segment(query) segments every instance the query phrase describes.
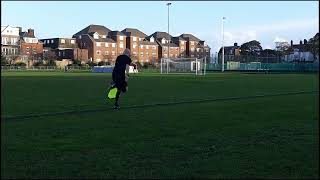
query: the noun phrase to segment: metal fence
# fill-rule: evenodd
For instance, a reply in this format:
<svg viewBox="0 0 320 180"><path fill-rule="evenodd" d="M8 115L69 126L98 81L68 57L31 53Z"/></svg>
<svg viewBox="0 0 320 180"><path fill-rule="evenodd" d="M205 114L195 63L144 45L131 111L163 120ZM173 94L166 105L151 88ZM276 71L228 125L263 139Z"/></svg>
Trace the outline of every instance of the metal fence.
<svg viewBox="0 0 320 180"><path fill-rule="evenodd" d="M20 66L1 66L1 71L62 71L67 72L84 71L91 71L92 69L92 67L82 66L67 66L64 68L62 68L54 66L36 66L32 67Z"/></svg>
<svg viewBox="0 0 320 180"><path fill-rule="evenodd" d="M231 64L224 64L224 70L227 71L268 71L273 72L271 71L296 72L319 72L319 63L264 63L257 62L253 63L240 63L229 65ZM222 67L222 64L216 64L218 63L214 64L207 64L207 71L221 71Z"/></svg>

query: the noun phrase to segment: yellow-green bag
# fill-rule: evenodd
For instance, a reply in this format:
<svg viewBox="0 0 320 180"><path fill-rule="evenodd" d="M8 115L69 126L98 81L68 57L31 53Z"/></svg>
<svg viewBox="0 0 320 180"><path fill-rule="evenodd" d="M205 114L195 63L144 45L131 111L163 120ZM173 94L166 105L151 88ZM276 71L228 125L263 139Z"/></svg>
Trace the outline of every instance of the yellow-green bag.
<svg viewBox="0 0 320 180"><path fill-rule="evenodd" d="M108 97L109 99L113 99L116 98L117 90L116 86L115 88L110 89L109 94L108 92Z"/></svg>

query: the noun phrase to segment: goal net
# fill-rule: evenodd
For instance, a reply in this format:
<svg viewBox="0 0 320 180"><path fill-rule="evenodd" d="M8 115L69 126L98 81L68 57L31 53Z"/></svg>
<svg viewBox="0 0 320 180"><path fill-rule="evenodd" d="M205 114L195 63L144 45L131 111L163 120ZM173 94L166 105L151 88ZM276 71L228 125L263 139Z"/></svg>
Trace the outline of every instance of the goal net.
<svg viewBox="0 0 320 180"><path fill-rule="evenodd" d="M206 58L169 58L171 59L166 58L162 58L161 61L160 66L160 70L161 74L176 73L188 73L198 75L205 75L206 71Z"/></svg>

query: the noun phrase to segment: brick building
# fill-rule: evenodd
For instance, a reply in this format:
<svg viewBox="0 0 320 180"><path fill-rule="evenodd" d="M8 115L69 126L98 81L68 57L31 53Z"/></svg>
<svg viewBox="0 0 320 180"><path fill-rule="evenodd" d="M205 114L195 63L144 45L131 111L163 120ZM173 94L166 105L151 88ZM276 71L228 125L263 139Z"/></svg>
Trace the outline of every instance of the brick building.
<svg viewBox="0 0 320 180"><path fill-rule="evenodd" d="M41 39L45 48L44 58L47 59L53 58L54 59L60 60L64 59L75 60L86 62L88 61L88 50L83 48L79 48L75 38L49 38L45 39ZM52 55L51 51L52 52L54 53Z"/></svg>
<svg viewBox="0 0 320 180"><path fill-rule="evenodd" d="M156 42L152 41L152 42L148 39L146 39L147 35L137 29L131 28L127 28L121 31L126 35L126 41L127 45L126 47L131 50L132 56L133 61L138 62L144 63L145 62L158 62L158 45Z"/></svg>
<svg viewBox="0 0 320 180"><path fill-rule="evenodd" d="M43 57L43 44L39 39L35 37L34 30L29 28L27 32L20 32L20 55L29 57L29 59L36 60L41 60Z"/></svg>

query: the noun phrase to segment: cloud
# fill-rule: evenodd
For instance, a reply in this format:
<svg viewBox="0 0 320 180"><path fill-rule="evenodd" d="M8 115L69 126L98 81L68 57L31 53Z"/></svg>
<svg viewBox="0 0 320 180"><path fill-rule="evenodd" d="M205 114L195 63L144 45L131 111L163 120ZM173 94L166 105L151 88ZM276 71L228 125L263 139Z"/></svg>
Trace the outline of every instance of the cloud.
<svg viewBox="0 0 320 180"><path fill-rule="evenodd" d="M273 41L274 42L288 42L286 39L278 37L277 35Z"/></svg>

